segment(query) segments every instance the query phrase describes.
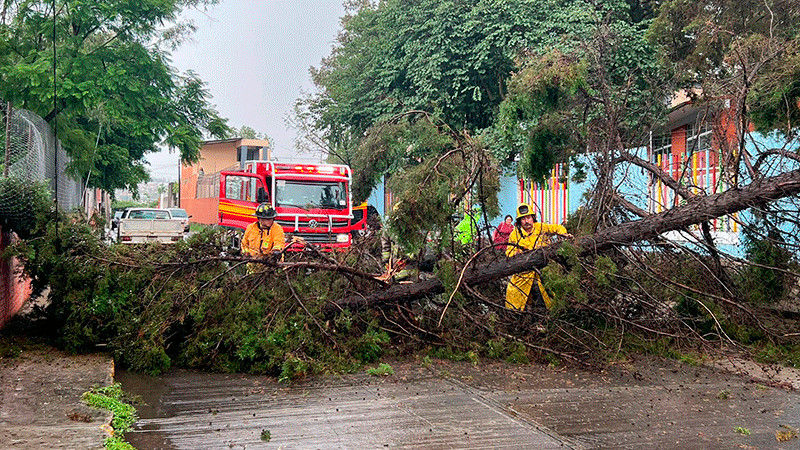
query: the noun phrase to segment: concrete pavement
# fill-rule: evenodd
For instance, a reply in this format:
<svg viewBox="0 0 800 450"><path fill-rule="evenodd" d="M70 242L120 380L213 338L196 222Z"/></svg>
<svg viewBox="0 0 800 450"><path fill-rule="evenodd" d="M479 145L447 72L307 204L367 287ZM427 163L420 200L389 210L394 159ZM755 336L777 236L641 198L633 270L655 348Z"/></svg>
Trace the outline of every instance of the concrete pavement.
<svg viewBox="0 0 800 450"><path fill-rule="evenodd" d="M118 377L125 389L143 396L152 406L141 410L136 432L125 435L139 449L368 448L530 448L731 449L797 449L800 445L796 437L780 442L775 434L800 429L800 395L778 379L760 379L707 367L698 367L650 358L643 358L614 365L600 372L532 365L516 365L488 362L475 365L466 362L436 361L429 365L416 362L393 362L394 375L378 378L364 373L304 381L287 386L267 377L175 371L157 379L121 372ZM261 439L266 430L270 440Z"/></svg>
<svg viewBox="0 0 800 450"><path fill-rule="evenodd" d="M0 357L0 449L102 449L111 417L109 412L90 408L81 401L82 394L95 386L109 386L113 381L113 362L109 355L71 355L51 349L23 350L19 357Z"/></svg>
<svg viewBox="0 0 800 450"><path fill-rule="evenodd" d="M477 364L448 361L393 361L394 374L383 378L364 373L316 378L287 385L269 377L234 374L212 374L178 370L157 378L123 372L113 373L113 363L107 355L70 355L47 349L25 350L20 357L0 359L0 448L21 449L61 448L76 449L102 448L110 414L84 406L79 397L93 386L105 386L119 380L127 392L142 396L148 405L137 405L141 419L126 437L137 449L374 448L609 448L797 449L800 444L794 433L800 428L800 397L797 371L734 360L719 363L720 368L687 366L678 362L644 358L622 362L600 371L489 362Z"/></svg>

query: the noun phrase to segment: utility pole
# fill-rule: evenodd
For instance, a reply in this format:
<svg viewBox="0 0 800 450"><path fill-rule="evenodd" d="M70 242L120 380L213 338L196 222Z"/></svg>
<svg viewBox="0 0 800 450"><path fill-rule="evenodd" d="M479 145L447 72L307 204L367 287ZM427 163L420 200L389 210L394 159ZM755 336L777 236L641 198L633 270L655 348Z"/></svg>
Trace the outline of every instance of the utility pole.
<svg viewBox="0 0 800 450"><path fill-rule="evenodd" d="M182 166L180 157L179 155L178 163L178 167L177 188L177 192L176 207L181 207L181 174Z"/></svg>

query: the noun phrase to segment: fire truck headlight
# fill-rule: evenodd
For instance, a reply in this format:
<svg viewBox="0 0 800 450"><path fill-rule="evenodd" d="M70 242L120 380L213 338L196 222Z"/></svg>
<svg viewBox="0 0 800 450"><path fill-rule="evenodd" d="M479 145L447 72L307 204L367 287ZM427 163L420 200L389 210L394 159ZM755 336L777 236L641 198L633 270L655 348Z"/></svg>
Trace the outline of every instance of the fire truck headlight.
<svg viewBox="0 0 800 450"><path fill-rule="evenodd" d="M339 243L345 243L349 242L349 234L346 233L336 234L336 242Z"/></svg>

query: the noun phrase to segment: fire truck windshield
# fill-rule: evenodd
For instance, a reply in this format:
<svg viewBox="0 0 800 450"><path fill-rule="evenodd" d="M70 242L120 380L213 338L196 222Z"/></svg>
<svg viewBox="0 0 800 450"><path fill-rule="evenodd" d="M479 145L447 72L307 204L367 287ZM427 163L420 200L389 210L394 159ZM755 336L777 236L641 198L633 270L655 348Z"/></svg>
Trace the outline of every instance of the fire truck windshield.
<svg viewBox="0 0 800 450"><path fill-rule="evenodd" d="M303 208L307 210L312 209L347 209L347 195L345 182L325 181L276 180L276 186L275 199L277 207L284 206L291 206Z"/></svg>

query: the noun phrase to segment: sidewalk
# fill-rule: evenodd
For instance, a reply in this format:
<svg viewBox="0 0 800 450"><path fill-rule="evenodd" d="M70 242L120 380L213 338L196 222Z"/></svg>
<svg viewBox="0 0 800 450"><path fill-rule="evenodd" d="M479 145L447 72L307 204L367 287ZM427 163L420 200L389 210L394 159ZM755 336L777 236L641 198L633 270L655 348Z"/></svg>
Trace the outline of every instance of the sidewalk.
<svg viewBox="0 0 800 450"><path fill-rule="evenodd" d="M0 449L102 449L111 416L109 412L90 408L81 401L82 394L94 386L107 386L112 384L114 367L112 359L106 355L71 355L51 349L23 350L22 355L12 358L0 357Z"/></svg>

